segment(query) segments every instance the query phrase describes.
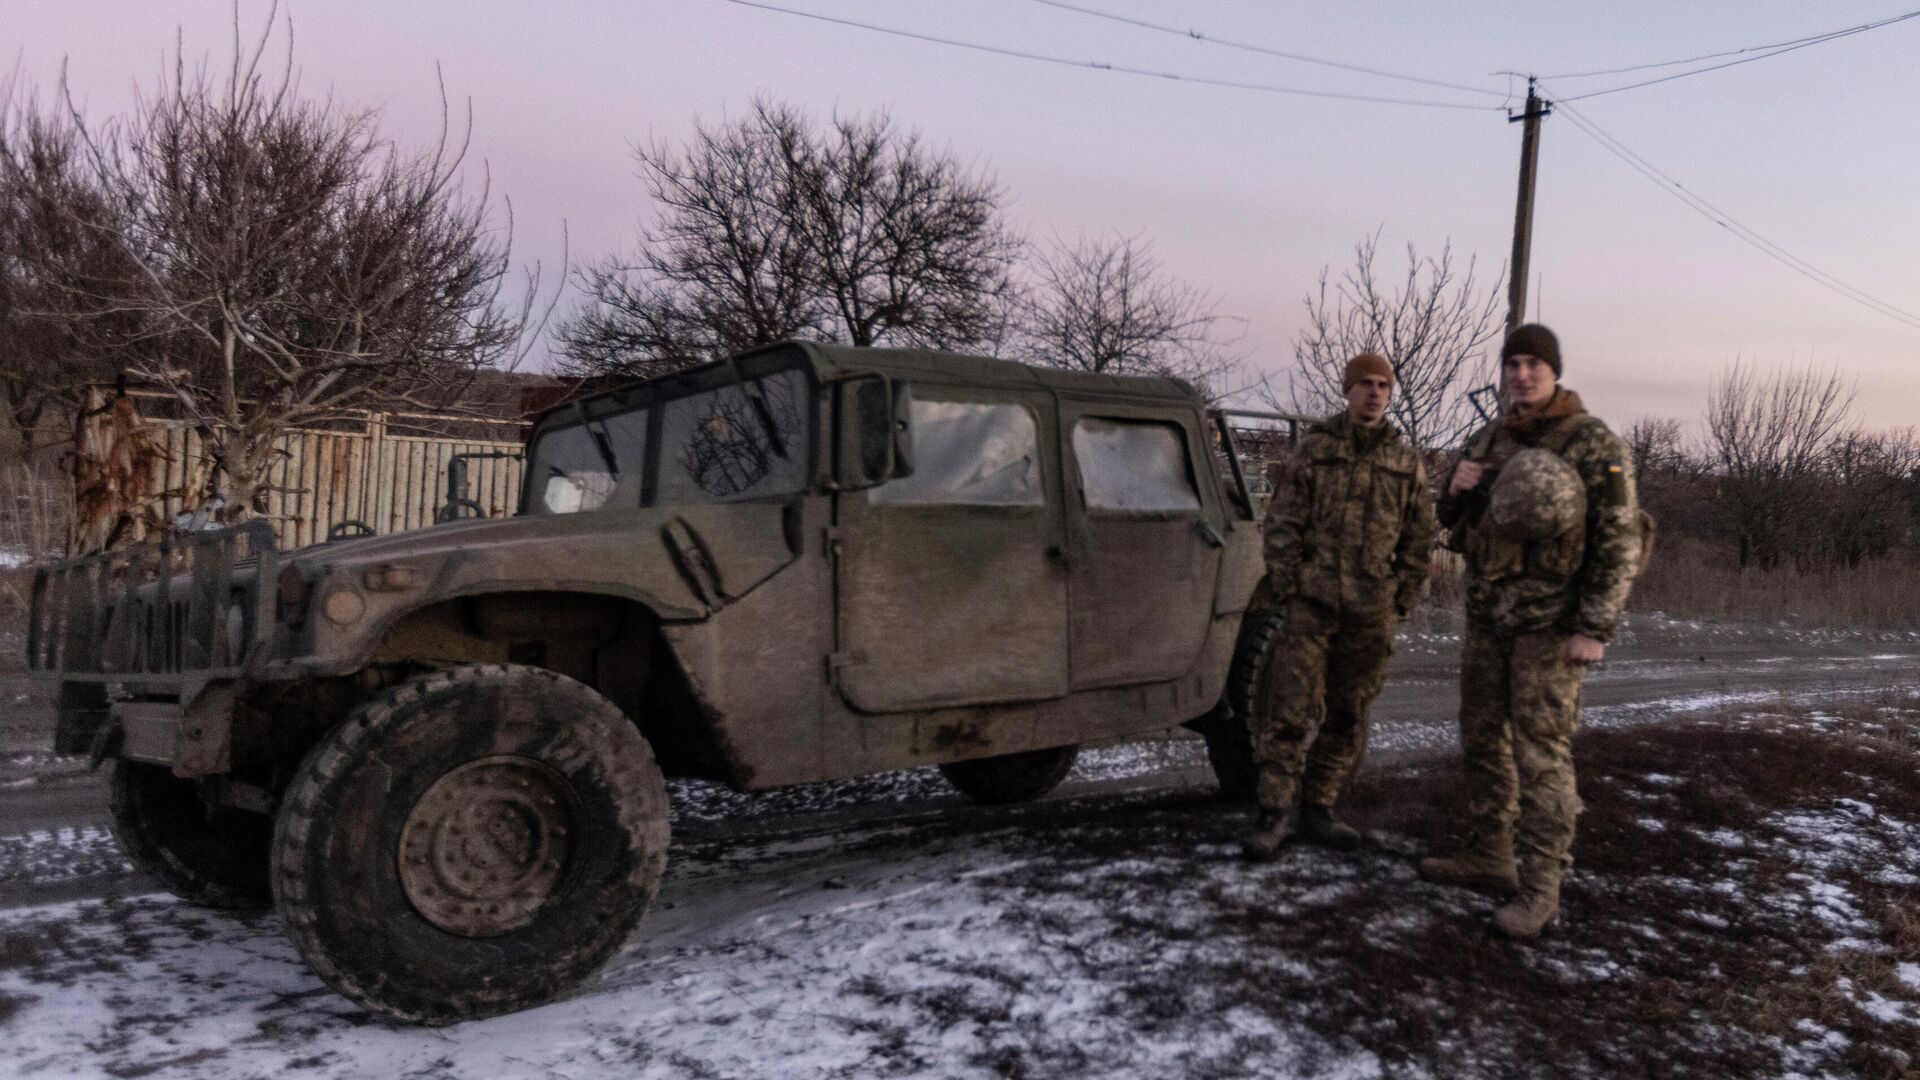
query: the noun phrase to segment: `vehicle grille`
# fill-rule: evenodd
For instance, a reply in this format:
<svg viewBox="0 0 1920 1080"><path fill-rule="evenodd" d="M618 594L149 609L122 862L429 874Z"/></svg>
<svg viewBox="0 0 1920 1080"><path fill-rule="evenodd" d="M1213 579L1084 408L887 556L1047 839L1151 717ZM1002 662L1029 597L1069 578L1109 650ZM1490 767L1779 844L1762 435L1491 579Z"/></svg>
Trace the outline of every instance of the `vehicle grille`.
<svg viewBox="0 0 1920 1080"><path fill-rule="evenodd" d="M68 678L130 680L236 673L257 650L265 630L273 624L275 542L268 522L256 521L220 531L200 533L66 561L38 570L32 586L27 654L30 668Z"/></svg>

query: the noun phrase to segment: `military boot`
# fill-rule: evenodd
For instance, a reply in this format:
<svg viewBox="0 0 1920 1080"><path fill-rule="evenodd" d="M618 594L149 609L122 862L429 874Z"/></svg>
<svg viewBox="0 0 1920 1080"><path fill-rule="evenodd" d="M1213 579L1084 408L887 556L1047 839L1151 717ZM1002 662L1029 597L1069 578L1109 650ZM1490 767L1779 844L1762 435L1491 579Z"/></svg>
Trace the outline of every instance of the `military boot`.
<svg viewBox="0 0 1920 1080"><path fill-rule="evenodd" d="M1290 828L1290 815L1284 811L1261 810L1251 832L1243 839L1242 850L1247 860L1259 863L1271 862L1276 859L1289 836Z"/></svg>
<svg viewBox="0 0 1920 1080"><path fill-rule="evenodd" d="M1456 855L1423 858L1418 865L1418 872L1426 880L1440 884L1465 887L1509 897L1518 892L1520 887L1510 840L1470 844L1466 849Z"/></svg>
<svg viewBox="0 0 1920 1080"><path fill-rule="evenodd" d="M1338 851L1351 851L1359 846L1362 838L1357 830L1336 818L1331 807L1308 802L1302 804L1300 812L1300 834L1303 840Z"/></svg>
<svg viewBox="0 0 1920 1080"><path fill-rule="evenodd" d="M1523 940L1533 939L1559 923L1559 874L1555 873L1539 875L1529 873L1518 894L1495 912L1493 921L1496 930L1506 937Z"/></svg>

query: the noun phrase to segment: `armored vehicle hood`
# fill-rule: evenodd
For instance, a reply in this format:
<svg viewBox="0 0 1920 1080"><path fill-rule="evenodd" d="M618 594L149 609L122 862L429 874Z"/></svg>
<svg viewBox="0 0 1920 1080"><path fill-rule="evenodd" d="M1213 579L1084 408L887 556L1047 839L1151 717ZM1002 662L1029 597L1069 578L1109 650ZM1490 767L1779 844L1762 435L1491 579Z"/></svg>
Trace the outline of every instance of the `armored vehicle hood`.
<svg viewBox="0 0 1920 1080"><path fill-rule="evenodd" d="M665 619L699 619L742 595L794 559L796 546L790 508L783 504L741 503L618 510L454 522L415 531L313 546L289 554L281 585L326 593L345 588L362 594L372 608L391 606L375 597L411 595L414 601L510 590L574 590L625 596L645 603Z"/></svg>

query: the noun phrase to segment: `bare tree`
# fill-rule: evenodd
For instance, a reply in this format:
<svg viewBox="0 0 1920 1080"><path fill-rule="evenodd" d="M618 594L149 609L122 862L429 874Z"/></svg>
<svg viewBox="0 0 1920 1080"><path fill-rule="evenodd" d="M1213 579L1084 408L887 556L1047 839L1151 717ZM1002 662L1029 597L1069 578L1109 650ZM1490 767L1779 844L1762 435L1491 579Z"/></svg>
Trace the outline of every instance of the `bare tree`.
<svg viewBox="0 0 1920 1080"><path fill-rule="evenodd" d="M1648 477L1688 471L1691 465L1680 421L1671 418L1641 417L1628 427L1625 440L1631 453L1635 476L1644 484Z"/></svg>
<svg viewBox="0 0 1920 1080"><path fill-rule="evenodd" d="M378 136L374 114L301 100L293 87L291 62L276 79L261 70L274 21L248 50L237 49L223 79L188 73L183 60L127 122L92 125L69 104L69 118L84 153L79 175L86 197L68 205L108 207L104 217L69 210L69 225L117 251L118 258L87 261L27 250L21 257L64 305L49 313L72 326L78 349L168 393L179 415L194 423L225 481L223 517L239 521L260 512L277 441L289 428L335 421L368 406L445 404L479 370L513 355L527 316L498 302L507 264L507 238L491 228L485 194L468 200L456 188L464 149L446 140L423 156L405 156Z"/></svg>
<svg viewBox="0 0 1920 1080"><path fill-rule="evenodd" d="M606 260L579 275L590 302L560 326L557 336L562 368L573 374L619 373L644 376L786 337L809 337L861 345L894 344L960 348L990 340L999 332L1020 242L1001 221L998 185L897 128L889 116L836 117L824 133L793 107L761 100L747 117L728 126L700 127L684 149L659 143L635 151L642 178L657 215L630 258Z"/></svg>
<svg viewBox="0 0 1920 1080"><path fill-rule="evenodd" d="M1881 433L1849 431L1837 435L1827 447L1815 483L1820 489L1816 512L1800 520L1810 533L1809 552L1830 565L1853 567L1868 559L1883 557L1911 537L1920 505L1920 433L1909 427Z"/></svg>
<svg viewBox="0 0 1920 1080"><path fill-rule="evenodd" d="M1218 314L1212 299L1195 288L1165 276L1149 245L1135 238L1118 236L1106 239L1081 239L1072 245L1058 240L1035 256L1032 263L1033 285L1025 297L1016 333L1022 357L1036 364L1101 373L1169 375L1186 381L1213 397L1222 391L1221 380L1236 371L1244 358L1232 350L1238 336L1228 332L1230 320Z"/></svg>
<svg viewBox="0 0 1920 1080"><path fill-rule="evenodd" d="M557 334L562 368L574 375L612 373L641 378L686 366L706 358L789 337L818 335L826 323L829 309L815 279L807 238L798 227L803 203L783 143L801 138L800 120L789 110L757 101L752 117L738 124L717 128L699 127L685 150L661 143L635 150L644 184L659 213L656 225L644 230L636 254L630 259L613 258L582 270L579 279L591 302L559 327Z"/></svg>
<svg viewBox="0 0 1920 1080"><path fill-rule="evenodd" d="M1779 370L1764 376L1737 361L1710 386L1707 409L1708 452L1721 484L1718 504L1737 547L1739 563L1773 569L1789 551L1790 540L1818 510L1821 487L1817 480L1836 436L1842 431L1854 396L1838 374L1808 368Z"/></svg>
<svg viewBox="0 0 1920 1080"><path fill-rule="evenodd" d="M48 413L70 414L80 406L79 390L86 381L111 381L117 372L93 351L80 347L79 323L117 322L125 332L134 322L107 299L67 293L56 282L124 275L131 267L127 251L114 240L113 210L86 174L79 134L63 112L44 110L29 100L18 108L0 100L0 392L13 438L9 450L22 459L36 451Z"/></svg>
<svg viewBox="0 0 1920 1080"><path fill-rule="evenodd" d="M1377 234L1356 244L1354 264L1335 280L1330 266L1321 273L1317 294L1305 298L1309 323L1294 345L1298 370L1284 397L1268 389L1267 399L1277 408L1293 411L1323 412L1343 405L1342 378L1346 361L1359 352L1377 352L1393 365L1398 380L1389 415L1415 445L1430 448L1449 447L1464 438L1477 421L1467 392L1491 378L1491 366L1484 351L1500 331L1501 294L1499 277L1481 293L1472 257L1460 266L1447 243L1438 256L1422 256L1409 244L1407 270L1396 288L1383 281L1377 265Z"/></svg>

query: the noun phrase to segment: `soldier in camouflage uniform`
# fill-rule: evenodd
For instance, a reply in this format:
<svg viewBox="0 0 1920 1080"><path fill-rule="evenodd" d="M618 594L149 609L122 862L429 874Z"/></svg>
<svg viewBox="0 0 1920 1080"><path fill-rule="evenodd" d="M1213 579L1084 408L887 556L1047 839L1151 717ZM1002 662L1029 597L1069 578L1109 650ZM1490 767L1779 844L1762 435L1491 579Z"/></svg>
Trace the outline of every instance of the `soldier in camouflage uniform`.
<svg viewBox="0 0 1920 1080"><path fill-rule="evenodd" d="M1542 325L1517 327L1501 349L1504 415L1471 437L1439 503L1439 518L1466 559L1467 625L1462 657L1460 731L1468 793L1467 847L1455 856L1421 860L1421 873L1432 880L1486 888L1512 897L1495 915L1495 926L1508 936L1530 938L1558 919L1560 882L1569 865L1579 802L1570 747L1578 722L1581 681L1617 628L1639 561L1642 536L1629 451L1602 421L1587 414L1576 394L1557 385L1563 367L1556 337Z"/></svg>
<svg viewBox="0 0 1920 1080"><path fill-rule="evenodd" d="M1397 626L1426 585L1436 528L1421 456L1384 417L1395 379L1392 367L1378 354L1362 354L1350 360L1343 379L1349 408L1313 425L1279 473L1265 522L1266 602L1284 608L1285 628L1272 657L1266 697L1248 720L1257 771L1258 818L1244 845L1249 859L1273 859L1287 838L1295 795L1301 796L1299 831L1303 838L1342 850L1358 845L1359 834L1332 814L1342 786L1365 750L1368 708L1380 689Z"/></svg>

